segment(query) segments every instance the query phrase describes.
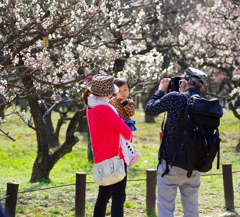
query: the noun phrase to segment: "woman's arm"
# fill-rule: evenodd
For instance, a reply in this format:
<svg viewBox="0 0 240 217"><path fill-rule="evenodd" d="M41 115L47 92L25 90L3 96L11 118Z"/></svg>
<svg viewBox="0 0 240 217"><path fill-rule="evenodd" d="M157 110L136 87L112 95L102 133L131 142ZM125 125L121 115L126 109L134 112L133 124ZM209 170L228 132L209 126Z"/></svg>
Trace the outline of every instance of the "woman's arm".
<svg viewBox="0 0 240 217"><path fill-rule="evenodd" d="M93 114L96 119L105 127L111 128L115 130L120 132L124 137L125 139L130 140L131 136L132 138L132 133L130 129L119 116L111 107L103 105L99 106L98 106L94 109L97 111Z"/></svg>

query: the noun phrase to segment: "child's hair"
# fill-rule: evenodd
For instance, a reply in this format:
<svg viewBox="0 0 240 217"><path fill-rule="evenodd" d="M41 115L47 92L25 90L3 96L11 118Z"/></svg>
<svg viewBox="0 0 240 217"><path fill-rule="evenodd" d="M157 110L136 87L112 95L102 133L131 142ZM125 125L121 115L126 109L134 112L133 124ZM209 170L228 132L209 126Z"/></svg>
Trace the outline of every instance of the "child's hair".
<svg viewBox="0 0 240 217"><path fill-rule="evenodd" d="M114 84L118 86L119 87L120 87L126 83L129 89L131 89L130 85L127 79L123 77L119 78L117 78L114 80Z"/></svg>

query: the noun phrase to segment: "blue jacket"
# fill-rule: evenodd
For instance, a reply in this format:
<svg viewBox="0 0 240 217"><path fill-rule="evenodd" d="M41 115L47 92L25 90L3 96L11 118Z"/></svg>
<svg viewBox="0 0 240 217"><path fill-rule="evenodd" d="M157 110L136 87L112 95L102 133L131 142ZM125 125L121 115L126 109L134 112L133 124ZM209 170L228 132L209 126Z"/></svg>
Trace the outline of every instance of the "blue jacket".
<svg viewBox="0 0 240 217"><path fill-rule="evenodd" d="M187 103L187 99L186 98L182 93L174 91L169 93L165 95L163 91L157 90L155 93L148 102L145 108L145 111L147 115L151 116L155 116L166 111L168 112L165 126L166 126L164 130L166 134L163 139L162 144L164 144L163 149L163 155L163 159L167 159L168 154L169 146L173 140L173 138L176 132L176 129L181 120L182 114L185 107ZM202 96L201 93L200 89L196 88L190 88L185 91L188 92L190 96L196 94Z"/></svg>

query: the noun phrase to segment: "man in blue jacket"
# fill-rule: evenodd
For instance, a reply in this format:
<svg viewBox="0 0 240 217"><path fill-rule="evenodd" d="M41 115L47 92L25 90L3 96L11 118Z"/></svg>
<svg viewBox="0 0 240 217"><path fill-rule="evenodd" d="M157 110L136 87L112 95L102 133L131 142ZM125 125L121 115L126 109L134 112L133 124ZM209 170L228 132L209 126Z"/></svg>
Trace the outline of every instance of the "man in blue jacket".
<svg viewBox="0 0 240 217"><path fill-rule="evenodd" d="M161 80L158 89L148 102L145 109L146 114L150 116L155 116L166 111L168 112L165 131L166 135L164 135L159 154L157 189L158 194L157 198L158 214L159 217L172 217L175 209L175 200L177 192L177 188L179 188L181 195L181 200L183 208L184 217L199 217L198 204L198 190L200 186L200 172L194 170L190 178L186 177L187 171L177 166L172 166L168 167L169 162L167 158L169 149L169 145L173 139L176 133L176 129L181 120L182 113L187 103L187 99L182 93L187 91L190 96L196 94L200 95L204 85L204 81L207 77L207 75L201 71L194 68L190 67L185 70L179 83L180 87L180 92L173 91L167 94L169 84L171 79L169 78L165 78Z"/></svg>

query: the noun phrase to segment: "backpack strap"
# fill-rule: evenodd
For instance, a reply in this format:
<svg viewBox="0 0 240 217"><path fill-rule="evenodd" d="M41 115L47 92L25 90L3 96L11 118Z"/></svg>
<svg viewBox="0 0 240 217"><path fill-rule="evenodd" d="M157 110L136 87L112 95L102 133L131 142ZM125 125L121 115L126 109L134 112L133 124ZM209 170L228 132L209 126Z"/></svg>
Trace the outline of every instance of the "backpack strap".
<svg viewBox="0 0 240 217"><path fill-rule="evenodd" d="M193 171L191 170L190 169L187 173L187 177L190 178L192 174Z"/></svg>
<svg viewBox="0 0 240 217"><path fill-rule="evenodd" d="M166 124L164 128L163 136L160 146L158 154L158 159L160 165L162 158L163 160L163 155L164 143L163 142L166 136Z"/></svg>
<svg viewBox="0 0 240 217"><path fill-rule="evenodd" d="M166 161L166 168L163 174L161 175L162 177L170 172L169 168L169 164L167 160Z"/></svg>
<svg viewBox="0 0 240 217"><path fill-rule="evenodd" d="M182 93L183 95L187 100L191 97L189 93L188 92L184 92Z"/></svg>

